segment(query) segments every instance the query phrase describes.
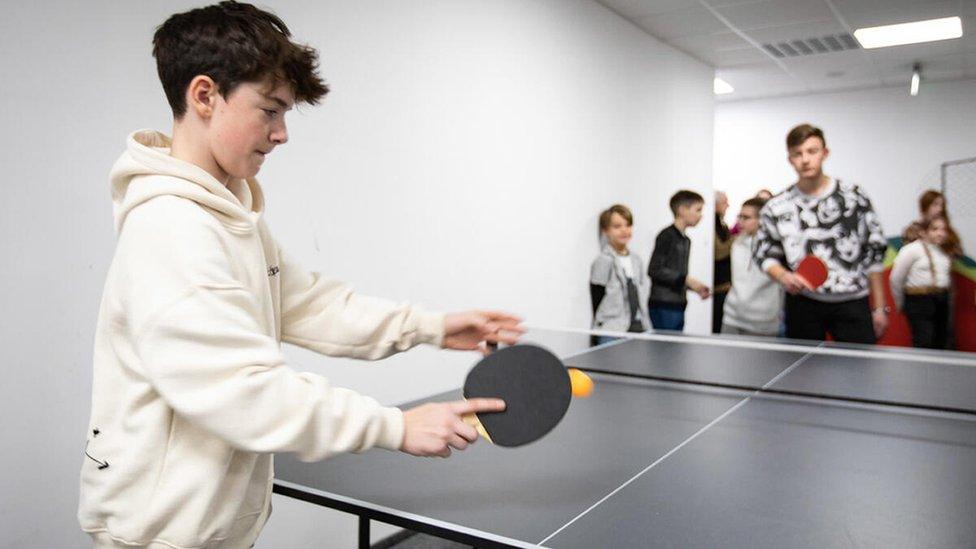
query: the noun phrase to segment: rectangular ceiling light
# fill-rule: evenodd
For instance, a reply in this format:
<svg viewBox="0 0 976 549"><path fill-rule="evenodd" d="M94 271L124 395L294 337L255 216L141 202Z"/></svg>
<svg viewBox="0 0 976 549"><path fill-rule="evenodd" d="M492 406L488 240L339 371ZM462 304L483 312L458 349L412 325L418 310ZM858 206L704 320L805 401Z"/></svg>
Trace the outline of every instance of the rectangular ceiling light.
<svg viewBox="0 0 976 549"><path fill-rule="evenodd" d="M958 38L963 35L960 16L951 17L906 23L863 28L854 31L854 35L864 49L869 49L934 41Z"/></svg>
<svg viewBox="0 0 976 549"><path fill-rule="evenodd" d="M713 90L714 94L719 95L729 94L734 92L734 88L728 83L720 78L715 77L713 83Z"/></svg>

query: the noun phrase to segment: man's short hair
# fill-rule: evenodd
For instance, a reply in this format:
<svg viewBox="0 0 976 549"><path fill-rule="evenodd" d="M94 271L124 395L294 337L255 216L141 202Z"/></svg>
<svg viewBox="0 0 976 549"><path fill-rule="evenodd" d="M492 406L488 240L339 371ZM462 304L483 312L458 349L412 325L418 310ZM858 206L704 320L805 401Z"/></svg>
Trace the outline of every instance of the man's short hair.
<svg viewBox="0 0 976 549"><path fill-rule="evenodd" d="M818 137L821 141L823 146L826 147L825 137L823 131L819 128L807 123L803 123L790 130L786 138L787 150L802 144L811 137Z"/></svg>
<svg viewBox="0 0 976 549"><path fill-rule="evenodd" d="M217 84L219 92L225 99L243 82L260 82L270 78L274 85L283 80L290 84L297 102L316 104L329 90L317 72L318 56L316 49L290 41L290 30L278 16L249 4L230 1L173 15L157 28L153 37L153 54L157 62L157 71L175 118L181 118L186 112L186 89L197 75L208 75Z"/></svg>
<svg viewBox="0 0 976 549"><path fill-rule="evenodd" d="M704 200L702 196L694 191L686 190L679 190L670 198L669 205L673 215L677 215L679 207L691 205L700 203L704 204Z"/></svg>
<svg viewBox="0 0 976 549"><path fill-rule="evenodd" d="M614 204L602 212L599 218L599 227L601 231L605 230L609 228L612 216L615 213L621 216L627 223L629 225L633 225L633 216L631 210L623 204Z"/></svg>
<svg viewBox="0 0 976 549"><path fill-rule="evenodd" d="M761 210L767 201L761 198L757 197L753 197L743 202L742 207L751 207L756 208L757 212Z"/></svg>

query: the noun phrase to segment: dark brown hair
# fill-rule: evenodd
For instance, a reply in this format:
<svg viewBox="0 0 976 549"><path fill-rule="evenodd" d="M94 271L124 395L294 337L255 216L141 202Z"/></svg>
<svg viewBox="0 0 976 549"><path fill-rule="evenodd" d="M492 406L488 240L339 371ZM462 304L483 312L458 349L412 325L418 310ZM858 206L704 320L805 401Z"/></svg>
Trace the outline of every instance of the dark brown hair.
<svg viewBox="0 0 976 549"><path fill-rule="evenodd" d="M274 86L282 79L290 84L297 102L316 104L329 90L317 72L318 56L316 49L290 41L291 32L278 16L249 4L226 1L217 4L173 15L157 28L153 37L153 54L157 62L157 71L175 118L181 118L186 112L185 91L195 76L206 75L213 79L225 100L239 84L246 82L261 82L269 78Z"/></svg>
<svg viewBox="0 0 976 549"><path fill-rule="evenodd" d="M791 129L786 138L787 149L799 146L811 137L818 137L821 141L823 146L826 147L825 137L821 129L805 122Z"/></svg>
<svg viewBox="0 0 976 549"><path fill-rule="evenodd" d="M601 232L609 228L612 216L615 213L621 216L629 225L633 225L633 218L631 210L622 204L614 204L600 214L599 221L599 230Z"/></svg>
<svg viewBox="0 0 976 549"><path fill-rule="evenodd" d="M742 207L751 207L755 208L758 213L761 210L767 201L761 198L757 197L753 197L745 201L742 205Z"/></svg>
<svg viewBox="0 0 976 549"><path fill-rule="evenodd" d="M677 215L679 207L700 203L704 204L704 198L699 194L693 191L687 190L680 190L670 197L669 206L674 216Z"/></svg>

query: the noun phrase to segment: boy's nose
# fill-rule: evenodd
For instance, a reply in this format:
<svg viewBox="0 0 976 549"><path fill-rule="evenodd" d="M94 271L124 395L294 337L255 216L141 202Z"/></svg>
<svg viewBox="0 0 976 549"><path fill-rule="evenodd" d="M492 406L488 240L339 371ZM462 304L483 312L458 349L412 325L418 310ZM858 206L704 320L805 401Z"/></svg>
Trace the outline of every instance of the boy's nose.
<svg viewBox="0 0 976 549"><path fill-rule="evenodd" d="M283 127L271 133L270 137L271 141L278 145L285 144L288 140L288 134L287 129Z"/></svg>

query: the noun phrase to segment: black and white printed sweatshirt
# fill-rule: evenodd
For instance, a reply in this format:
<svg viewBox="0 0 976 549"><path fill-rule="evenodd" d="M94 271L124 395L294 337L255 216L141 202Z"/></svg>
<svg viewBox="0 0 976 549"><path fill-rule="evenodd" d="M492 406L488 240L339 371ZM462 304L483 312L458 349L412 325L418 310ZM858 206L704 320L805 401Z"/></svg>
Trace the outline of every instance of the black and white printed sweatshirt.
<svg viewBox="0 0 976 549"><path fill-rule="evenodd" d="M865 297L869 291L868 274L882 271L887 244L881 225L869 199L856 184L831 179L828 188L818 195L808 195L800 191L795 184L769 200L761 211L754 258L765 272L776 263L794 271L804 256L812 254L824 260L829 270L828 280L814 292L803 290L806 296L823 302L840 302Z"/></svg>

